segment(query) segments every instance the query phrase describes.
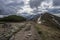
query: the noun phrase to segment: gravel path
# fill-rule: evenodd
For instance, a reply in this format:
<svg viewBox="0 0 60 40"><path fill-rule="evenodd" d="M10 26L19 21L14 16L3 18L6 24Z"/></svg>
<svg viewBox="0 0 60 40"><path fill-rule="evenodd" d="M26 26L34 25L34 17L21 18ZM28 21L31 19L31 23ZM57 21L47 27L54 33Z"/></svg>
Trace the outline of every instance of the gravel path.
<svg viewBox="0 0 60 40"><path fill-rule="evenodd" d="M41 40L39 35L35 28L34 28L33 24L29 23L27 23L25 28L24 28L20 31L14 35L12 36L10 40Z"/></svg>

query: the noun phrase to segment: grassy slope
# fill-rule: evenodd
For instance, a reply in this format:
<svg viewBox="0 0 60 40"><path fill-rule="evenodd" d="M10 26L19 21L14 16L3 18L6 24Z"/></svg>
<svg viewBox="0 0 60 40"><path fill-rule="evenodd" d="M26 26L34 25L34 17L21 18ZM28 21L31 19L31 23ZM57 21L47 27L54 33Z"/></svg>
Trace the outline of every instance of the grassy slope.
<svg viewBox="0 0 60 40"><path fill-rule="evenodd" d="M10 16L2 18L0 18L0 23L1 21L4 22L17 22L26 21L26 18L25 18L21 16L14 15L10 15Z"/></svg>
<svg viewBox="0 0 60 40"><path fill-rule="evenodd" d="M37 23L36 28L42 39L43 40L60 40L60 30L59 30L55 28L49 27L42 25L38 24Z"/></svg>

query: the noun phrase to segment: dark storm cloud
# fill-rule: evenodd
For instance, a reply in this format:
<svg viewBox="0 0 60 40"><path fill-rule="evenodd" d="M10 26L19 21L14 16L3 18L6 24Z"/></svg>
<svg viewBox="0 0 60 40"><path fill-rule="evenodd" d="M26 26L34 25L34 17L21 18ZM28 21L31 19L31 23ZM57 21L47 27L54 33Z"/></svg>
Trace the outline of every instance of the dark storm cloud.
<svg viewBox="0 0 60 40"><path fill-rule="evenodd" d="M49 0L30 0L30 7L32 8L40 6L41 2L44 1L51 1ZM60 6L60 0L53 0L53 6Z"/></svg>
<svg viewBox="0 0 60 40"><path fill-rule="evenodd" d="M56 6L60 6L60 0L53 0L53 5Z"/></svg>
<svg viewBox="0 0 60 40"><path fill-rule="evenodd" d="M36 9L39 5L40 7L40 5L43 0L30 0L30 7L33 8L35 7Z"/></svg>
<svg viewBox="0 0 60 40"><path fill-rule="evenodd" d="M0 15L3 15L14 14L18 11L17 10L21 9L22 6L24 6L24 2L21 0L0 0ZM3 11L4 11L4 12L3 13Z"/></svg>
<svg viewBox="0 0 60 40"><path fill-rule="evenodd" d="M29 5L34 10L33 8L38 8L38 7L41 7L40 5L41 5L41 3L46 1L50 1L50 0L30 0L28 5L25 5L24 2L26 2L26 0L0 0L0 15L9 15L9 14L14 14L17 13L17 11L21 9L23 11L23 9L27 9L27 8L24 8L24 6L28 6ZM60 6L60 0L53 0L53 6ZM55 12L55 10L58 10L58 9L60 10L59 8L57 9L54 8L54 9L51 9L51 11L54 11ZM44 7L40 8L41 11L42 11L41 9ZM60 11L57 11L57 12L60 12ZM28 8L29 10L30 8ZM48 10L49 11L50 9ZM22 8L23 8L23 9ZM37 10L37 9L36 9ZM46 9L45 9L46 10ZM28 12L28 11L27 11Z"/></svg>

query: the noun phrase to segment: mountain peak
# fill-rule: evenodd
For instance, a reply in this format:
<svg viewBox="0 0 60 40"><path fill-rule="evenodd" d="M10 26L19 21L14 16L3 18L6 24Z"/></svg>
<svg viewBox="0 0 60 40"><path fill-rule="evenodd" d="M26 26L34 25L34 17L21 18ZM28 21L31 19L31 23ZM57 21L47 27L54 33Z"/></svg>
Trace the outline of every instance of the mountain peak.
<svg viewBox="0 0 60 40"><path fill-rule="evenodd" d="M42 14L38 19L38 23L39 22L42 24L49 26L54 26L55 28L55 26L59 28L60 28L60 24L59 20L60 22L60 17L58 17L49 13L45 12L47 13Z"/></svg>

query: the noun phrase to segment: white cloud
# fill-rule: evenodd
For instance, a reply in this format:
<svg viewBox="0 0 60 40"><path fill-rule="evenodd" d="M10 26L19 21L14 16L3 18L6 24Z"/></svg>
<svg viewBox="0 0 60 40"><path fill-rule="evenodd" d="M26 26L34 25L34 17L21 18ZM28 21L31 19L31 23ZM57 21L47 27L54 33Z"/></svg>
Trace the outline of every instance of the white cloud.
<svg viewBox="0 0 60 40"><path fill-rule="evenodd" d="M24 0L24 3L27 4L28 4L30 0Z"/></svg>
<svg viewBox="0 0 60 40"><path fill-rule="evenodd" d="M23 12L26 12L30 14L33 14L32 11L36 10L39 11L39 14L40 12L45 12L48 11L47 9L55 9L55 8L60 8L60 6L55 6L53 5L53 0L43 0L43 1L42 0L0 0L0 9L2 9L6 11L6 13L9 13L12 12L14 13L17 12L17 14L23 13ZM30 8L30 4L29 3L30 1L34 1L31 3L32 4L32 6L37 6L39 9L37 10L36 7L34 7L34 9ZM40 2L38 3L38 1L41 1L41 4L39 4ZM24 2L24 4L22 4L21 2ZM40 5L38 6L38 4ZM38 13L36 12L36 13ZM36 2L35 1L36 1ZM33 3L34 2L34 3ZM37 4L36 3L37 3ZM34 5L33 5L34 4ZM22 6L23 5L23 6ZM35 13L34 14L35 14Z"/></svg>
<svg viewBox="0 0 60 40"><path fill-rule="evenodd" d="M20 14L26 12L26 13L30 13L30 15L33 10L31 8L27 7L23 7L23 10L19 9L21 10L18 10L17 14Z"/></svg>
<svg viewBox="0 0 60 40"><path fill-rule="evenodd" d="M29 1L31 0L24 0L24 7L23 5L22 10L20 10L22 9L18 10L17 14L21 13L26 12L31 14L31 10L32 11L34 10L30 8Z"/></svg>
<svg viewBox="0 0 60 40"><path fill-rule="evenodd" d="M40 6L41 6L42 9L51 8L53 7L53 1L51 0L47 1L49 0L46 0L42 2Z"/></svg>

